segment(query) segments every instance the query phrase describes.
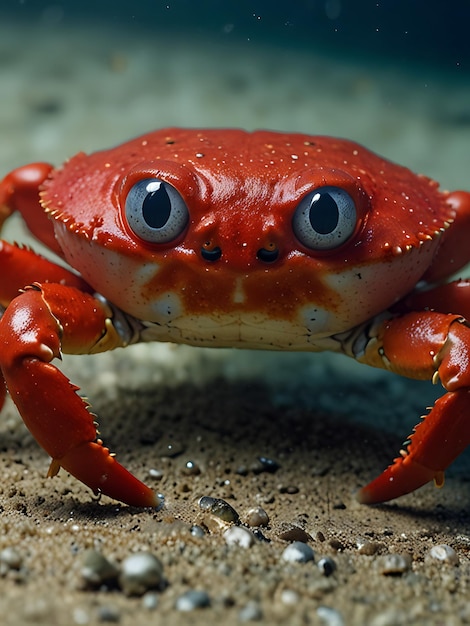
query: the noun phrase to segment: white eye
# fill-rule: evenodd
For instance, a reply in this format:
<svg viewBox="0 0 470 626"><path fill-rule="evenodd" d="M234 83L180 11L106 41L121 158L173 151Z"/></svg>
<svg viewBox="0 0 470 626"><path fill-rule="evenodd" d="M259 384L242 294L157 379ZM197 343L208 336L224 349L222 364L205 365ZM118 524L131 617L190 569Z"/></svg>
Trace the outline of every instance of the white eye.
<svg viewBox="0 0 470 626"><path fill-rule="evenodd" d="M302 244L313 250L328 250L336 248L344 244L355 231L357 222L357 213L354 201L347 191L339 187L331 186L325 186L316 189L307 194L300 202L294 214L292 224L295 235Z"/></svg>
<svg viewBox="0 0 470 626"><path fill-rule="evenodd" d="M185 229L189 219L188 209L183 199L177 190L170 184L157 178L149 178L140 181L133 185L127 196L125 204L125 214L128 223L133 232L145 241L153 243L167 243L176 239Z"/></svg>

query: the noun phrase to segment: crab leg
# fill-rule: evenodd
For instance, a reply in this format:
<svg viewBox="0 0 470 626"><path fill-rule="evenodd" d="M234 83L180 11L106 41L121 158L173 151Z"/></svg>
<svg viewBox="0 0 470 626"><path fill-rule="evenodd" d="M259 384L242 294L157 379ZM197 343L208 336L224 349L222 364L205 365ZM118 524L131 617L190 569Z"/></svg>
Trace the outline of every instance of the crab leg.
<svg viewBox="0 0 470 626"><path fill-rule="evenodd" d="M6 308L11 300L18 295L22 288L35 282L41 283L45 282L73 286L83 292L91 293L92 289L81 277L41 256L28 248L12 244L4 240L0 240L0 267L2 271L2 277L0 283L0 304Z"/></svg>
<svg viewBox="0 0 470 626"><path fill-rule="evenodd" d="M36 283L13 300L0 321L0 365L10 394L31 433L52 458L48 476L54 476L61 466L95 491L134 506L155 506L159 504L157 495L120 465L96 436L96 427L87 405L77 393L77 389L51 362L54 357L60 358L61 351L72 353L93 353L123 345L102 304L92 296L74 287L45 283L41 285Z"/></svg>
<svg viewBox="0 0 470 626"><path fill-rule="evenodd" d="M369 504L387 501L408 493L434 479L436 486L442 486L444 481L444 471L470 443L470 328L462 317L431 312L412 312L384 323L376 342L372 342L361 360L377 366L381 359L383 367L412 378L432 378L435 383L438 377L448 392L437 400L430 412L415 429L398 457L382 474L359 492L358 501Z"/></svg>
<svg viewBox="0 0 470 626"><path fill-rule="evenodd" d="M48 218L46 212L40 207L39 196L39 188L47 178L53 168L49 163L37 162L20 167L10 172L0 183L0 229L11 214L16 210L20 211L31 233L50 249L62 257L62 251L55 238L52 222Z"/></svg>

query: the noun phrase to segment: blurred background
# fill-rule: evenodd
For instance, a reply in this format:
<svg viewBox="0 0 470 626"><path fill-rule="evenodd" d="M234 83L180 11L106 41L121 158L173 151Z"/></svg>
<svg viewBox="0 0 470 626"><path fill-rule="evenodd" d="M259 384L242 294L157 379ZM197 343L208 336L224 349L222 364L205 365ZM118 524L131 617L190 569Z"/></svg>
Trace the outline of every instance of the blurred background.
<svg viewBox="0 0 470 626"><path fill-rule="evenodd" d="M283 2L236 0L115 1L49 2L41 0L2 1L0 8L0 172L32 159L59 161L78 151L107 147L154 128L170 125L260 127L344 136L355 139L393 159L432 176L448 187L463 186L468 178L470 135L470 48L467 30L470 19L470 4L464 0L451 3L397 0L310 0Z"/></svg>

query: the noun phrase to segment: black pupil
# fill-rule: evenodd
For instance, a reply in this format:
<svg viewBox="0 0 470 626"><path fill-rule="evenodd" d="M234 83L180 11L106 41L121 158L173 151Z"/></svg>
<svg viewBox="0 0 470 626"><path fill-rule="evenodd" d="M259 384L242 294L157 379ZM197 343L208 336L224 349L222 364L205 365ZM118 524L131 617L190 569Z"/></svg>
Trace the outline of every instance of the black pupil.
<svg viewBox="0 0 470 626"><path fill-rule="evenodd" d="M325 193L321 194L316 194L312 200L312 202L309 213L310 224L315 231L320 234L328 234L334 231L338 224L339 214L337 203L329 193Z"/></svg>
<svg viewBox="0 0 470 626"><path fill-rule="evenodd" d="M147 194L143 202L142 211L143 217L147 225L156 229L162 228L168 221L171 211L171 203L167 192L163 184L160 184L159 188Z"/></svg>

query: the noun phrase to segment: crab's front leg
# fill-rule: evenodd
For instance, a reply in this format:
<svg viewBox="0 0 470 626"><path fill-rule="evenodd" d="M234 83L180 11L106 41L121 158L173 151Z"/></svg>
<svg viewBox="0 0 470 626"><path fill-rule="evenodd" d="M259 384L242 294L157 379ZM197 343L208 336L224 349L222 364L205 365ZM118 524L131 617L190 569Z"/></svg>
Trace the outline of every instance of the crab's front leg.
<svg viewBox="0 0 470 626"><path fill-rule="evenodd" d="M377 366L382 367L412 378L440 380L447 391L434 405L431 410L415 428L413 433L400 452L400 456L377 478L359 492L358 498L361 503L375 503L387 501L413 491L431 480L438 486L442 486L444 479L444 471L470 443L470 328L464 318L454 315L425 311L421 312L410 312L384 323L378 333L376 339L371 340L364 356L358 360Z"/></svg>
<svg viewBox="0 0 470 626"><path fill-rule="evenodd" d="M54 476L61 466L96 492L105 494L128 504L138 506L155 506L159 503L156 494L121 466L97 438L96 427L87 405L77 393L77 389L51 362L55 356L60 358L61 351L72 353L91 353L113 348L122 344L103 305L98 300L74 287L47 283L30 286L9 304L0 322L0 365L10 394L31 433L52 458L49 475Z"/></svg>

